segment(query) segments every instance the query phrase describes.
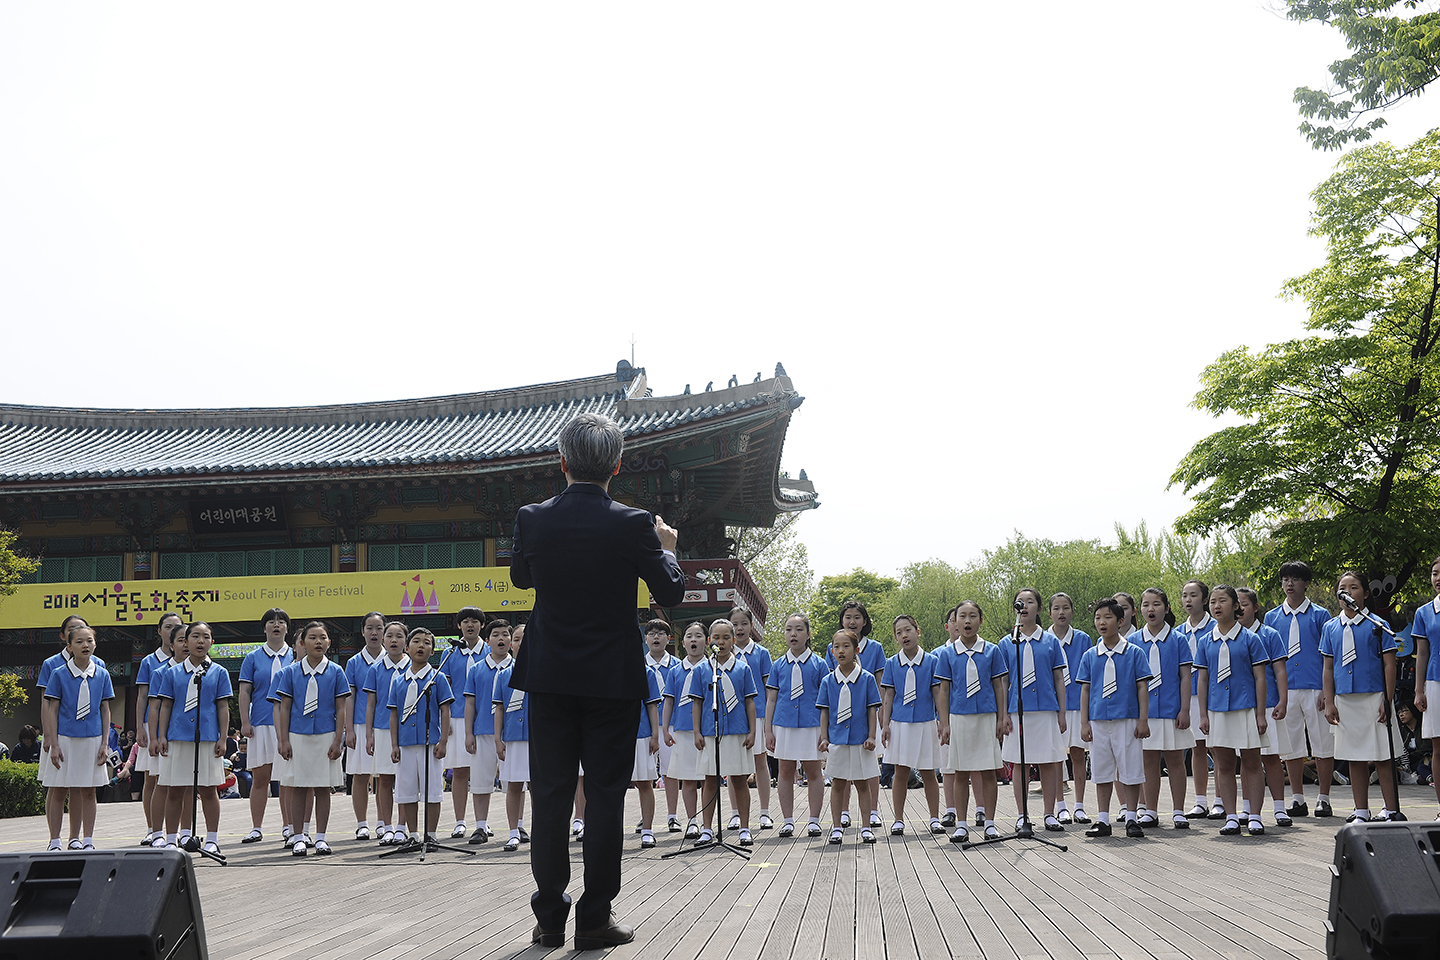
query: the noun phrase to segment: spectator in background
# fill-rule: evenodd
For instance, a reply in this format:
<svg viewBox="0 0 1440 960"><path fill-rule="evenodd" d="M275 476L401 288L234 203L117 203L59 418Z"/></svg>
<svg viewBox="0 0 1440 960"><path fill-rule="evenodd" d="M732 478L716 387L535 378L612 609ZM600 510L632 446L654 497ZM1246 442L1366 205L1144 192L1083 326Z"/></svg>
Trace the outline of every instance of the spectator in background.
<svg viewBox="0 0 1440 960"><path fill-rule="evenodd" d="M230 754L231 768L237 780L237 788L241 796L246 798L250 796L253 783L253 776L248 768L248 740L242 737L238 739L236 750Z"/></svg>
<svg viewBox="0 0 1440 960"><path fill-rule="evenodd" d="M1431 741L1420 737L1419 721L1413 702L1402 699L1396 710L1399 738L1402 744L1402 756L1398 758L1401 765L1401 783L1426 785L1432 782L1431 757Z"/></svg>
<svg viewBox="0 0 1440 960"><path fill-rule="evenodd" d="M11 751L11 759L16 762L33 763L38 763L41 755L38 732L34 726L27 724L22 727L17 744Z"/></svg>

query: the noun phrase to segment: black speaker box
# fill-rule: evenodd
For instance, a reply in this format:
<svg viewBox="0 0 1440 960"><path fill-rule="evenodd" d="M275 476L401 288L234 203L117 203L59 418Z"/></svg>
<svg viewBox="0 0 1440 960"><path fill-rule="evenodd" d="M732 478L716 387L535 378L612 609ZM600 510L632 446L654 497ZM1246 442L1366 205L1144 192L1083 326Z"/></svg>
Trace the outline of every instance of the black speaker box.
<svg viewBox="0 0 1440 960"><path fill-rule="evenodd" d="M164 960L207 960L208 954L194 872L189 856L177 850L140 849L119 851L57 852L0 855L0 883L8 883L11 892L0 933L0 960L78 956Z"/></svg>
<svg viewBox="0 0 1440 960"><path fill-rule="evenodd" d="M1327 924L1327 957L1333 960L1363 960L1393 958L1409 960L1435 960L1440 957L1440 821L1412 823L1402 822L1353 823L1341 829L1336 838Z"/></svg>

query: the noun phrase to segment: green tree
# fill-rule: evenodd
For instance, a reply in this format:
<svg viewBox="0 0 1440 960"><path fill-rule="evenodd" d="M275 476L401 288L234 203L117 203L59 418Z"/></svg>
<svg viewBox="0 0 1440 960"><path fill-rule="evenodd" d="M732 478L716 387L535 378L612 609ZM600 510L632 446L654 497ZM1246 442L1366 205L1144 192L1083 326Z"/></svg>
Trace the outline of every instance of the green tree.
<svg viewBox="0 0 1440 960"><path fill-rule="evenodd" d="M1433 556L1437 526L1437 472L1440 468L1440 372L1436 308L1440 295L1440 130L1405 148L1379 143L1355 150L1314 192L1313 234L1326 240L1325 264L1286 283L1285 295L1307 303L1309 335L1254 352L1242 346L1227 352L1205 369L1194 406L1212 414L1243 418L1193 445L1170 479L1194 496L1195 506L1177 521L1178 531L1203 535L1237 529L1255 520L1271 525L1272 549L1266 569L1287 557L1305 557L1327 576L1346 566L1396 576L1401 593L1419 565Z"/></svg>
<svg viewBox="0 0 1440 960"><path fill-rule="evenodd" d="M841 609L847 601L856 600L865 604L875 626L872 634L878 640L885 640L889 630L882 627L876 611L881 611L886 599L901 586L899 581L857 567L849 573L822 577L809 609L815 648L824 651L828 646L830 636L839 626Z"/></svg>
<svg viewBox="0 0 1440 960"><path fill-rule="evenodd" d="M800 540L794 522L778 523L775 528L759 530L748 528L734 530L730 535L736 540L737 552L768 606L768 615L764 633L765 643L773 654L784 650L783 629L784 619L794 612L808 612L816 590L814 574L809 562L806 545Z"/></svg>
<svg viewBox="0 0 1440 960"><path fill-rule="evenodd" d="M7 717L13 717L18 706L28 703L28 695L20 684L17 678L11 674L0 674L0 711Z"/></svg>
<svg viewBox="0 0 1440 960"><path fill-rule="evenodd" d="M18 536L15 531L0 526L0 599L13 594L21 579L39 568L38 561L19 555L14 549Z"/></svg>
<svg viewBox="0 0 1440 960"><path fill-rule="evenodd" d="M1322 22L1336 29L1344 39L1350 54L1328 66L1333 87L1327 91L1298 87L1293 97L1304 120L1298 128L1315 149L1339 149L1350 143L1368 140L1386 121L1377 114L1408 97L1417 97L1440 73L1440 13L1432 9L1418 12L1423 5L1415 0L1286 0L1286 15L1297 22Z"/></svg>

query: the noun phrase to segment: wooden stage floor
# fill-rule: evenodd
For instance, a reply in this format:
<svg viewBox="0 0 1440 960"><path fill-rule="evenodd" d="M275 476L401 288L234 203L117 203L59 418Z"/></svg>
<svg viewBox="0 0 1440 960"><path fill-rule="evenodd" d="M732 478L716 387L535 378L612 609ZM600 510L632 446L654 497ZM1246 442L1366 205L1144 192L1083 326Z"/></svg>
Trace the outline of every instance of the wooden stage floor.
<svg viewBox="0 0 1440 960"><path fill-rule="evenodd" d="M636 943L611 951L615 956L696 960L976 958L1203 958L1247 955L1259 958L1322 958L1333 839L1344 818L1297 820L1293 829L1276 829L1267 813L1264 837L1220 837L1214 820L1181 832L1161 828L1143 840L1087 840L1078 826L1050 836L1070 845L1067 853L1019 840L967 852L928 832L862 845L853 827L840 847L806 837L788 840L760 831L749 863L719 849L662 861L680 835L661 834L657 850L641 852L637 835L628 838L619 916L637 927ZM349 797L335 796L334 856L296 859L269 838L258 849L238 843L250 820L245 800L223 800L221 842L231 861L227 867L195 859L211 957L326 960L540 957L574 952L530 947L528 846L508 854L493 840L473 858L439 851L420 864L416 858L377 860L378 846L354 841ZM101 805L97 830L99 848L129 847L144 833L138 803ZM43 818L0 820L0 852L44 849ZM1402 802L1412 819L1432 819L1437 807L1431 788L1402 787ZM1349 787L1334 788L1336 810L1350 811ZM1001 808L1013 826L1012 792L1002 787ZM638 822L638 806L632 790L628 823ZM571 845L577 886L581 847ZM890 817L890 793L882 790L882 815ZM277 822L273 800L266 826Z"/></svg>

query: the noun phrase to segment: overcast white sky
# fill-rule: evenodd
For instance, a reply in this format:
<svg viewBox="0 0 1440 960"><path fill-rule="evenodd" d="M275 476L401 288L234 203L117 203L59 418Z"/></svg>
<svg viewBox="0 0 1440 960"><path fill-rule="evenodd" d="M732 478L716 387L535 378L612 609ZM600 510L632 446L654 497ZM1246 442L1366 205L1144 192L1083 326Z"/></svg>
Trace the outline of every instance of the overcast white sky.
<svg viewBox="0 0 1440 960"><path fill-rule="evenodd" d="M1032 537L1109 539L1114 521L1167 526L1188 502L1165 485L1181 455L1216 424L1188 408L1203 365L1234 344L1262 345L1299 334L1303 310L1275 297L1283 280L1319 262L1306 196L1336 161L1299 138L1292 88L1319 84L1343 48L1322 28L1291 25L1258 1L971 4L935 3L206 4L0 5L0 310L7 360L0 402L100 406L277 405L386 399L519 385L608 372L632 348L658 394L785 367L806 399L790 428L784 466L809 471L824 505L799 526L819 575L865 566L885 573L930 556L961 564L1020 529ZM1393 113L1389 138L1413 140L1433 117L1424 100Z"/></svg>

